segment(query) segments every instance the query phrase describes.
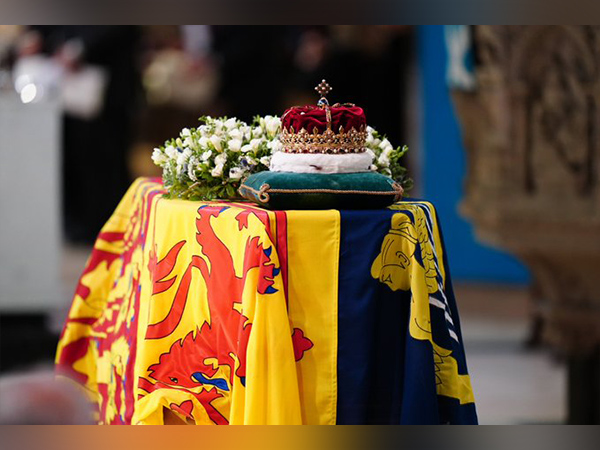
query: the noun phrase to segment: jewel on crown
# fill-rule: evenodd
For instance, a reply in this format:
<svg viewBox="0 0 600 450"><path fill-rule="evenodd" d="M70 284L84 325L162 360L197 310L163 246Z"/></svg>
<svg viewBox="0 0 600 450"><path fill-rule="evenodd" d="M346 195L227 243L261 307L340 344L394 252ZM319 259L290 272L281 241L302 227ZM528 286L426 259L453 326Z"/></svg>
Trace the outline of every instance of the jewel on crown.
<svg viewBox="0 0 600 450"><path fill-rule="evenodd" d="M366 126L366 120L363 109L351 103L329 105L326 96L333 88L323 79L315 89L319 93L320 98L316 106L293 107L287 110L282 117L282 130L280 138L282 145L282 151L289 153L311 153L332 154L361 153L365 151L365 143L367 135Z"/></svg>

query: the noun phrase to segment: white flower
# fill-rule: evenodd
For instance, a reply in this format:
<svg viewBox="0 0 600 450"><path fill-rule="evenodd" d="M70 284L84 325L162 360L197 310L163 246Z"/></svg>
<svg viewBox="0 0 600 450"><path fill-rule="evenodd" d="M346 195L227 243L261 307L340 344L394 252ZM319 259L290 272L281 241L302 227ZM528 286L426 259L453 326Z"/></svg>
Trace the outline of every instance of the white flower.
<svg viewBox="0 0 600 450"><path fill-rule="evenodd" d="M250 140L249 139L251 138L251 130L250 126L246 125L239 128L240 134L240 139Z"/></svg>
<svg viewBox="0 0 600 450"><path fill-rule="evenodd" d="M257 138L262 136L263 135L263 131L261 127L254 127L252 131L252 137Z"/></svg>
<svg viewBox="0 0 600 450"><path fill-rule="evenodd" d="M252 167L257 165L257 164L256 160L249 156L245 156L240 159L240 160L243 164L245 162L248 166Z"/></svg>
<svg viewBox="0 0 600 450"><path fill-rule="evenodd" d="M250 145L252 150L256 151L260 145L264 140L263 138L256 138L258 139L253 139L250 141Z"/></svg>
<svg viewBox="0 0 600 450"><path fill-rule="evenodd" d="M225 153L221 153L214 158L214 161L215 165L223 165L225 164L227 160L227 156Z"/></svg>
<svg viewBox="0 0 600 450"><path fill-rule="evenodd" d="M370 133L368 133L366 139L365 144L371 146L374 140L374 139L373 135Z"/></svg>
<svg viewBox="0 0 600 450"><path fill-rule="evenodd" d="M168 160L167 156L158 148L155 148L152 155L152 159L155 164L162 167L167 161Z"/></svg>
<svg viewBox="0 0 600 450"><path fill-rule="evenodd" d="M220 137L216 135L212 135L210 138L210 141L218 152L221 152L222 150L222 146L221 139Z"/></svg>
<svg viewBox="0 0 600 450"><path fill-rule="evenodd" d="M208 151L203 152L201 156L201 160L204 162L205 162L209 159L212 154L212 151L210 150L206 150Z"/></svg>
<svg viewBox="0 0 600 450"><path fill-rule="evenodd" d="M198 141L198 143L201 148L205 148L208 146L209 140L206 136L202 136Z"/></svg>
<svg viewBox="0 0 600 450"><path fill-rule="evenodd" d="M228 143L228 149L234 152L239 152L241 149L242 144L242 140L240 139L231 139Z"/></svg>
<svg viewBox="0 0 600 450"><path fill-rule="evenodd" d="M161 167L169 160L165 154L158 148L155 148L153 152L152 153L152 160L156 165Z"/></svg>
<svg viewBox="0 0 600 450"><path fill-rule="evenodd" d="M274 153L280 151L282 147L282 145L279 139L275 139L268 142L267 145L268 148L271 149L272 153Z"/></svg>
<svg viewBox="0 0 600 450"><path fill-rule="evenodd" d="M367 126L366 131L367 129L368 134L372 134L375 130L370 126Z"/></svg>
<svg viewBox="0 0 600 450"><path fill-rule="evenodd" d="M183 128L183 130L181 132L181 136L182 136L186 137L191 135L191 133L189 129L187 128Z"/></svg>
<svg viewBox="0 0 600 450"><path fill-rule="evenodd" d="M231 130L228 133L230 138L233 139L237 139L241 140L243 137L243 133L240 129L236 128Z"/></svg>
<svg viewBox="0 0 600 450"><path fill-rule="evenodd" d="M184 141L183 142L184 146L189 147L195 147L193 139L190 137L186 137Z"/></svg>
<svg viewBox="0 0 600 450"><path fill-rule="evenodd" d="M224 164L218 164L212 169L211 174L214 177L219 177L221 176L223 172Z"/></svg>
<svg viewBox="0 0 600 450"><path fill-rule="evenodd" d="M380 142L379 147L383 150L387 149L387 148L391 149L392 147L391 143L389 141L386 137L384 140Z"/></svg>
<svg viewBox="0 0 600 450"><path fill-rule="evenodd" d="M372 143L373 143L374 146L379 146L381 142L381 140L379 139L373 139Z"/></svg>
<svg viewBox="0 0 600 450"><path fill-rule="evenodd" d="M266 166L269 166L270 164L271 157L269 156L264 156L260 158L261 165L262 164Z"/></svg>
<svg viewBox="0 0 600 450"><path fill-rule="evenodd" d="M270 116L266 116L265 119L265 125L267 133L272 137L276 135L281 125L281 121L279 117Z"/></svg>
<svg viewBox="0 0 600 450"><path fill-rule="evenodd" d="M191 149L187 148L186 149L178 154L176 162L178 166L183 166L187 161L191 155L192 153Z"/></svg>
<svg viewBox="0 0 600 450"><path fill-rule="evenodd" d="M245 153L250 151L252 150L252 146L250 144L246 144L241 147L241 151Z"/></svg>
<svg viewBox="0 0 600 450"><path fill-rule="evenodd" d="M373 164L369 167L370 172L371 171L377 171L377 166Z"/></svg>
<svg viewBox="0 0 600 450"><path fill-rule="evenodd" d="M195 170L198 162L196 158L193 156L189 159L188 166L188 174L189 178L193 181L197 181L197 178L195 174Z"/></svg>
<svg viewBox="0 0 600 450"><path fill-rule="evenodd" d="M235 180L239 179L243 176L244 172L244 171L242 168L238 167L233 167L235 168L231 168L229 172L229 178Z"/></svg>
<svg viewBox="0 0 600 450"><path fill-rule="evenodd" d="M237 121L235 118L231 118L224 122L224 126L228 129L226 130L230 130L235 127L236 127L237 123Z"/></svg>
<svg viewBox="0 0 600 450"><path fill-rule="evenodd" d="M387 155L383 153L379 156L378 161L378 163L383 166L385 167L389 167L390 161Z"/></svg>
<svg viewBox="0 0 600 450"><path fill-rule="evenodd" d="M372 150L367 148L365 151L371 158L375 158L375 154Z"/></svg>
<svg viewBox="0 0 600 450"><path fill-rule="evenodd" d="M173 146L170 145L165 148L165 153L168 157L172 159L176 158L178 153L176 148Z"/></svg>

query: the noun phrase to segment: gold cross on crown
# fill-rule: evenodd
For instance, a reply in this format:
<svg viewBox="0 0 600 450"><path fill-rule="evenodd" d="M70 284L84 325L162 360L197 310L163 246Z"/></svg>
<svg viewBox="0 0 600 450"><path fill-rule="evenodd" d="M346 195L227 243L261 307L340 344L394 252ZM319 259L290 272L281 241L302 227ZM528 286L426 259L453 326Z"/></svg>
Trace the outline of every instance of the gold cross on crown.
<svg viewBox="0 0 600 450"><path fill-rule="evenodd" d="M319 94L324 99L327 95L332 89L330 85L323 79L320 84L315 87L315 89Z"/></svg>

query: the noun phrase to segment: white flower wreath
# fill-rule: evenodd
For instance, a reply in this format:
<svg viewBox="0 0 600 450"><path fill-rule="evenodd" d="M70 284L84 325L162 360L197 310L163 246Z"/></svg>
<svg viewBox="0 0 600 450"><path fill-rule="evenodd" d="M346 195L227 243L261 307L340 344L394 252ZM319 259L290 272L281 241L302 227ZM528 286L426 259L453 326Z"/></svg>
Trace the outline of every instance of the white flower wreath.
<svg viewBox="0 0 600 450"><path fill-rule="evenodd" d="M184 128L178 137L167 141L163 146L154 149L152 159L155 164L163 169L163 181L169 197L196 200L234 199L239 197L237 191L241 181L250 174L268 170L272 155L282 149L278 138L281 128L280 117L267 115L263 117L257 116L250 125L235 118L213 118L208 116L200 118L201 125L196 128ZM376 171L392 178L403 186L405 190L410 188L412 180L407 177L406 170L400 163L400 159L409 149L405 146L394 148L388 140L371 127L367 127L368 134L365 147L374 160L370 170Z"/></svg>

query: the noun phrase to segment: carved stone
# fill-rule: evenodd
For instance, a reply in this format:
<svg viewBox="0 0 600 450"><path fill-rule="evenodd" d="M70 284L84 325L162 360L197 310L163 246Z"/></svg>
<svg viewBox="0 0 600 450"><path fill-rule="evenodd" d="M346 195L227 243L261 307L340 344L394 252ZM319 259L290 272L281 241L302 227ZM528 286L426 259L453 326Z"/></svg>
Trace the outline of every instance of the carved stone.
<svg viewBox="0 0 600 450"><path fill-rule="evenodd" d="M465 196L461 206L461 212L474 223L478 236L484 241L512 252L528 266L544 300L545 338L571 358L597 360L600 355L600 146L600 26L475 26L473 32L475 47L477 88L473 91L454 91L452 95L461 124L468 162Z"/></svg>

